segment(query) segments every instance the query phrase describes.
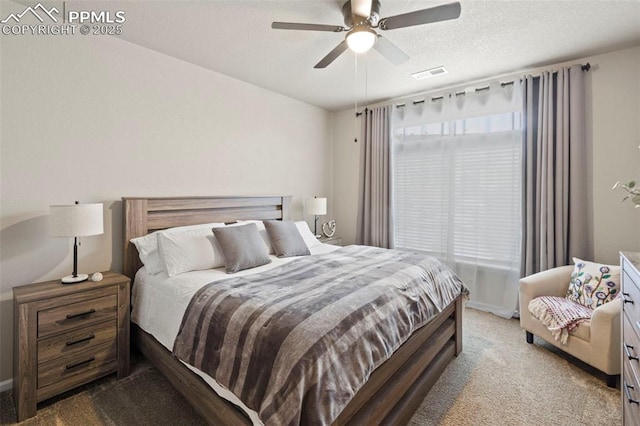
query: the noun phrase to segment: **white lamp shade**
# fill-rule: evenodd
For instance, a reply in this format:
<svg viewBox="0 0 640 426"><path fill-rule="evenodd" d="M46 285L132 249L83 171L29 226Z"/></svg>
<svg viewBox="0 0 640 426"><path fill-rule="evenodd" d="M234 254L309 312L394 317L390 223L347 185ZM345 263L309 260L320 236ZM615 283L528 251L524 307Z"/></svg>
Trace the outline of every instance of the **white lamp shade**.
<svg viewBox="0 0 640 426"><path fill-rule="evenodd" d="M348 33L346 37L347 44L350 49L356 53L363 53L369 50L374 44L377 39L377 36L375 32L369 29L360 29L356 28Z"/></svg>
<svg viewBox="0 0 640 426"><path fill-rule="evenodd" d="M325 215L327 212L327 198L306 198L305 201L305 210L307 214L312 215Z"/></svg>
<svg viewBox="0 0 640 426"><path fill-rule="evenodd" d="M50 235L54 237L75 237L96 235L103 234L103 204L98 203L92 204L54 205L50 206Z"/></svg>

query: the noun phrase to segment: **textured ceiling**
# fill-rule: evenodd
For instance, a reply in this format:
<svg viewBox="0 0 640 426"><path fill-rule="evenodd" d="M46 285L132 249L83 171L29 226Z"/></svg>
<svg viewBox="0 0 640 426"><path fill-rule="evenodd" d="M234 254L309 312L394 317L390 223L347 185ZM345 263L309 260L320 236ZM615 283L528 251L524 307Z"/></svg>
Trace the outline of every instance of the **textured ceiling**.
<svg viewBox="0 0 640 426"><path fill-rule="evenodd" d="M271 21L283 21L343 25L341 10L343 1L329 0L218 1L91 2L95 6L102 3L107 11L118 7L126 12L123 39L212 70L332 111L343 110L353 106L355 100L374 102L455 85L530 68L567 61L621 48L640 45L640 0L461 0L462 12L458 20L380 32L412 58L405 63L395 67L375 51L358 57L359 76L356 81L356 56L348 50L326 69L313 69L314 65L343 39L345 33L271 30ZM443 4L450 1L400 0L382 0L380 16L384 17ZM448 70L447 74L420 81L413 79L409 74L443 65Z"/></svg>

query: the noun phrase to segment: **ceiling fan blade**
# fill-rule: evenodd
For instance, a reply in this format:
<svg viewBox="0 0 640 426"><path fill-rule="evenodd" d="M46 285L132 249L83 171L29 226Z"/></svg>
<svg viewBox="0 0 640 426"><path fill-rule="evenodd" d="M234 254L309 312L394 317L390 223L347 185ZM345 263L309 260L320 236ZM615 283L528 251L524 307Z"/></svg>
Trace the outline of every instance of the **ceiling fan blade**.
<svg viewBox="0 0 640 426"><path fill-rule="evenodd" d="M388 30L413 26L443 21L447 20L456 19L460 16L461 10L460 2L456 2L430 8L416 11L381 19L379 23L379 28L383 30Z"/></svg>
<svg viewBox="0 0 640 426"><path fill-rule="evenodd" d="M345 28L341 26L328 25L314 24L298 23L278 22L272 22L272 29L293 30L321 31L336 32L340 32L345 30Z"/></svg>
<svg viewBox="0 0 640 426"><path fill-rule="evenodd" d="M339 44L327 55L317 64L313 68L325 68L330 64L348 48L346 41L344 40Z"/></svg>
<svg viewBox="0 0 640 426"><path fill-rule="evenodd" d="M387 39L379 35L373 48L395 65L399 65L405 62L410 59L405 53Z"/></svg>
<svg viewBox="0 0 640 426"><path fill-rule="evenodd" d="M372 1L374 0L351 0L351 13L358 16L362 17L367 18L371 15Z"/></svg>

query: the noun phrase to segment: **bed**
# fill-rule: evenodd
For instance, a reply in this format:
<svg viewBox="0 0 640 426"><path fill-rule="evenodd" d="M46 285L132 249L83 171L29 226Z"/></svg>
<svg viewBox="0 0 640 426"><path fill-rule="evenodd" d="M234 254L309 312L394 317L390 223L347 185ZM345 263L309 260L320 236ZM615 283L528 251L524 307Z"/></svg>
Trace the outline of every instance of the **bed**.
<svg viewBox="0 0 640 426"><path fill-rule="evenodd" d="M391 357L373 371L366 382L339 414L332 424L403 424L407 422L447 365L462 349L462 315L464 295L460 294L425 325L420 328L394 352ZM287 196L230 196L226 197L156 197L152 198L132 197L123 197L124 229L124 273L133 280L142 265L137 250L130 240L166 228L214 222L232 222L238 220L291 220L290 208L291 198ZM136 324L132 324L132 342L209 423L231 425L250 425L252 421L244 410L216 393L202 373L180 361L157 338L143 330Z"/></svg>

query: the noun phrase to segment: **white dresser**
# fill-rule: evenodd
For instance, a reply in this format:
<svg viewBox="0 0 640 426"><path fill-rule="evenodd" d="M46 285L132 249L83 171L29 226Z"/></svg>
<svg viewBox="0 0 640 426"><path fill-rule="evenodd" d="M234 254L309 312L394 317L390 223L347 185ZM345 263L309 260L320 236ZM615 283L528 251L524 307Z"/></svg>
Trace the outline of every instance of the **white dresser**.
<svg viewBox="0 0 640 426"><path fill-rule="evenodd" d="M621 275L622 283L623 309L622 322L622 378L621 382L623 409L623 425L640 425L640 271L640 253L626 252L620 252L622 271Z"/></svg>

